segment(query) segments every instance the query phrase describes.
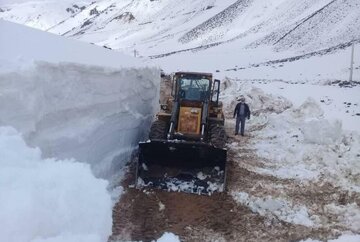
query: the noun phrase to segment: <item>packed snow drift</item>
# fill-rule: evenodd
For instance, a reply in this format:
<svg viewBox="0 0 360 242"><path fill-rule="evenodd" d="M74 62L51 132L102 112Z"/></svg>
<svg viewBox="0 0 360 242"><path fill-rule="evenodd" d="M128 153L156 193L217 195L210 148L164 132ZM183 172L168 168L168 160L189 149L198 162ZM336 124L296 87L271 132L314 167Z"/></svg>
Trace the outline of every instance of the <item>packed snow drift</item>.
<svg viewBox="0 0 360 242"><path fill-rule="evenodd" d="M82 162L90 163L97 176L108 177L119 170L129 159L139 140L144 139L158 105L159 86L160 72L154 68L142 67L138 62L119 54L114 53L108 56L113 58L111 67L92 66L83 64L103 63L107 65L107 50L97 47L71 40L64 40L60 37L14 24L0 21L0 29L7 32L6 36L0 35L0 51L6 59L0 62L0 125L12 125L23 134L29 145L41 147L44 157L74 158ZM38 47L43 46L43 50L34 47L33 42ZM76 50L75 54L71 55L72 50ZM114 65L123 68L113 68ZM67 61L77 62L76 64Z"/></svg>

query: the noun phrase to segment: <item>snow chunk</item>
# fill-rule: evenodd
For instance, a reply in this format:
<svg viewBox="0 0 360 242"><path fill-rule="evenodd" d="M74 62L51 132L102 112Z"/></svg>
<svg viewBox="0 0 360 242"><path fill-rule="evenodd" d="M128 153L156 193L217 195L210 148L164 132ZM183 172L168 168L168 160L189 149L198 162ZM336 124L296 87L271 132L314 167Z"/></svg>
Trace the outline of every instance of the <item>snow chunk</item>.
<svg viewBox="0 0 360 242"><path fill-rule="evenodd" d="M336 205L332 203L325 206L325 211L330 214L337 216L339 221L343 224L344 224L352 230L355 231L360 231L360 211L358 205L355 203L343 205Z"/></svg>
<svg viewBox="0 0 360 242"><path fill-rule="evenodd" d="M2 222L0 228L0 240L11 242L31 241L35 242L54 241L86 241L97 242L106 241L111 232L112 224L112 208L111 199L106 189L108 183L103 180L94 178L89 165L68 160L42 159L40 149L27 147L22 137L15 129L8 127L0 127L0 188L1 192L0 201L0 217Z"/></svg>
<svg viewBox="0 0 360 242"><path fill-rule="evenodd" d="M174 234L169 232L165 232L157 241L158 242L180 242L180 240L178 236L174 235Z"/></svg>
<svg viewBox="0 0 360 242"><path fill-rule="evenodd" d="M329 240L328 242L356 242L360 241L360 235L342 235L338 238L333 240Z"/></svg>
<svg viewBox="0 0 360 242"><path fill-rule="evenodd" d="M158 204L159 206L159 211L163 211L165 208L165 206L160 200Z"/></svg>
<svg viewBox="0 0 360 242"><path fill-rule="evenodd" d="M258 213L262 216L276 217L277 218L284 221L295 224L298 224L310 227L314 225L313 221L309 218L309 215L306 207L297 205L293 206L288 201L268 196L264 198L260 198L251 196L247 193L243 192L233 192L232 195L237 202L250 208L254 213Z"/></svg>
<svg viewBox="0 0 360 242"><path fill-rule="evenodd" d="M197 178L201 180L205 180L208 176L206 175L202 172L198 172L197 174Z"/></svg>
<svg viewBox="0 0 360 242"><path fill-rule="evenodd" d="M324 112L314 99L309 97L300 107L293 110L293 113L296 118L300 118L305 117L309 119L310 118L319 118L324 116Z"/></svg>
<svg viewBox="0 0 360 242"><path fill-rule="evenodd" d="M276 176L283 179L295 179L303 181L304 180L309 180L316 179L320 174L320 172L315 170L309 170L309 166L302 164L297 164L290 167L289 166L279 167L279 168L275 170L271 170L262 168L257 168L257 172L264 174L266 174L272 176Z"/></svg>
<svg viewBox="0 0 360 242"><path fill-rule="evenodd" d="M360 235L342 235L336 239L330 240L327 241L329 242L356 242L360 241ZM301 242L322 242L318 240L309 239L304 240L298 241Z"/></svg>
<svg viewBox="0 0 360 242"><path fill-rule="evenodd" d="M313 144L328 145L335 143L341 136L342 134L342 126L341 121L337 120L332 123L331 123L327 120L313 120L306 123L305 124L301 129L304 135L304 142Z"/></svg>

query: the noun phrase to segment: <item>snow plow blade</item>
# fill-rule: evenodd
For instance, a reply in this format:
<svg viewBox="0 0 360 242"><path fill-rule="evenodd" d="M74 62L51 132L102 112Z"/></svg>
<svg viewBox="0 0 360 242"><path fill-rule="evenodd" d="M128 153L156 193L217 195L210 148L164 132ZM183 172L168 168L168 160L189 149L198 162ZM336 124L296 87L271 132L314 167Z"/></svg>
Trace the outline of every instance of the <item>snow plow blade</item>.
<svg viewBox="0 0 360 242"><path fill-rule="evenodd" d="M137 169L137 186L152 187L172 191L179 191L200 194L210 194L214 192L221 192L224 190L226 174L225 170L226 166L227 153L226 149L217 148L208 144L196 142L180 142L159 140L139 144L139 157Z"/></svg>

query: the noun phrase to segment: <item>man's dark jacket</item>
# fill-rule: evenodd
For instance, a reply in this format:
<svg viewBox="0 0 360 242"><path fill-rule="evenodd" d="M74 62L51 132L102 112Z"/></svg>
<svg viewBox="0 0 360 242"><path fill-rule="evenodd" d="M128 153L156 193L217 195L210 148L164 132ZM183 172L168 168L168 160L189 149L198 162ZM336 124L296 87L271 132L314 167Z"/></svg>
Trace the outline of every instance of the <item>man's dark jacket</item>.
<svg viewBox="0 0 360 242"><path fill-rule="evenodd" d="M250 111L249 107L246 103L242 103L245 105L244 115L241 115L248 118L249 120L250 118ZM234 118L235 116L239 117L240 115L240 107L241 103L238 103L236 106L236 107L234 111Z"/></svg>

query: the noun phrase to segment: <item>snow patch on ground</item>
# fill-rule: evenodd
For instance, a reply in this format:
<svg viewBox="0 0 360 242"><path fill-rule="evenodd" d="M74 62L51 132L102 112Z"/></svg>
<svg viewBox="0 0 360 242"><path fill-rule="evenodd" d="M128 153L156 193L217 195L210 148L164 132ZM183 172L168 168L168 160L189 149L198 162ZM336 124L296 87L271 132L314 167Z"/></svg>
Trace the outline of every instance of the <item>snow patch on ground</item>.
<svg viewBox="0 0 360 242"><path fill-rule="evenodd" d="M106 189L108 182L94 177L89 165L71 160L59 160L52 158L45 159L41 158L41 151L37 148L28 147L20 134L15 129L8 127L0 127L0 188L1 192L0 201L0 217L1 221L0 232L0 240L10 242L30 241L34 242L77 241L97 242L106 241L111 232L112 224L112 206L110 197Z"/></svg>
<svg viewBox="0 0 360 242"><path fill-rule="evenodd" d="M328 214L337 216L337 220L338 219L340 223L344 224L353 231L359 233L360 233L360 213L359 206L355 203L350 203L352 204L341 205L329 204L324 207L324 209Z"/></svg>
<svg viewBox="0 0 360 242"><path fill-rule="evenodd" d="M350 235L342 235L336 239L328 240L328 242L356 242L360 241L360 235L354 235L348 234ZM319 240L308 239L306 240L302 240L299 242L322 242Z"/></svg>
<svg viewBox="0 0 360 242"><path fill-rule="evenodd" d="M169 232L165 232L157 241L158 242L180 242L180 241L179 237L174 234Z"/></svg>
<svg viewBox="0 0 360 242"><path fill-rule="evenodd" d="M342 235L338 238L333 240L329 240L328 242L356 242L360 241L360 235Z"/></svg>
<svg viewBox="0 0 360 242"><path fill-rule="evenodd" d="M237 202L248 207L255 213L272 218L276 218L286 222L303 225L309 227L314 226L314 222L310 218L306 207L297 205L293 205L288 201L281 199L268 196L264 198L261 198L249 195L248 193L242 192L232 192L232 195Z"/></svg>

